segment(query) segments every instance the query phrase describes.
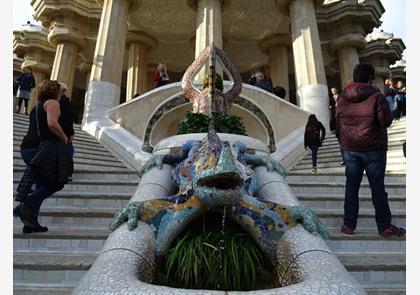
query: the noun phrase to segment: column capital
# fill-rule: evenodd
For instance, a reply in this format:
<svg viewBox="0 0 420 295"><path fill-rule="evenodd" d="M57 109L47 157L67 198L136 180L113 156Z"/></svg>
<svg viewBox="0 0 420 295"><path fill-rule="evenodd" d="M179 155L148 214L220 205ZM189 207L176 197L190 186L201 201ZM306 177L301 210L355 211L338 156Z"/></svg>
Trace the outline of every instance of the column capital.
<svg viewBox="0 0 420 295"><path fill-rule="evenodd" d="M129 2L129 6L131 10L135 10L142 4L143 0L124 0ZM97 3L102 7L103 7L104 3L105 0L96 0Z"/></svg>
<svg viewBox="0 0 420 295"><path fill-rule="evenodd" d="M292 3L297 0L276 0L276 4L279 11L285 14L288 14L289 8ZM315 9L319 7L323 4L324 0L309 0L307 1L311 1L314 3Z"/></svg>
<svg viewBox="0 0 420 295"><path fill-rule="evenodd" d="M140 43L144 44L149 48L153 48L157 47L158 42L155 38L143 32L139 31L128 31L126 35L126 44L128 45L132 43Z"/></svg>
<svg viewBox="0 0 420 295"><path fill-rule="evenodd" d="M192 10L197 11L197 2L201 0L186 0L187 4ZM223 10L223 6L227 0L217 0L221 2L222 8Z"/></svg>
<svg viewBox="0 0 420 295"><path fill-rule="evenodd" d="M261 50L264 54L267 54L269 49L274 46L282 46L291 47L292 43L291 40L291 36L288 34L275 34L270 36L269 36L261 40L259 46Z"/></svg>
<svg viewBox="0 0 420 295"><path fill-rule="evenodd" d="M23 70L29 67L30 67L34 70L32 71L38 71L46 74L47 75L50 73L52 68L51 65L44 63L30 57L25 57L24 61L22 63L21 67Z"/></svg>
<svg viewBox="0 0 420 295"><path fill-rule="evenodd" d="M366 47L367 42L363 35L360 33L346 33L348 34L341 35L337 38L333 39L329 45L329 51L334 52L343 47L353 47L357 49L362 49Z"/></svg>
<svg viewBox="0 0 420 295"><path fill-rule="evenodd" d="M67 42L72 43L80 47L81 48L85 48L87 45L87 41L85 37L84 37L82 33L75 29L66 27L56 22L55 21L52 25L52 26L48 35L48 41L55 47L60 43Z"/></svg>

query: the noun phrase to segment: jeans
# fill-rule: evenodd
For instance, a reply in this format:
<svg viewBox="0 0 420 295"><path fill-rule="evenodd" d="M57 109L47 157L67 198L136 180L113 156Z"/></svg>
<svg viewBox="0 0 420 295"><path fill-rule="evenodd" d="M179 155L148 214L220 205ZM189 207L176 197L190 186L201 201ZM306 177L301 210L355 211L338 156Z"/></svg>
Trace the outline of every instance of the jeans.
<svg viewBox="0 0 420 295"><path fill-rule="evenodd" d="M37 153L38 152L38 148L28 148L24 149L21 149L20 154L21 152L21 156L26 165L28 165ZM43 184L42 183L39 178L36 178L35 181L35 188L36 188Z"/></svg>
<svg viewBox="0 0 420 295"><path fill-rule="evenodd" d="M46 181L41 177L35 177L35 191L29 195L26 203L28 204L35 216L38 216L41 205L44 200L49 197L56 192L62 189L64 185L60 183L53 183ZM28 149L21 149L21 155L25 163L28 165L31 161L38 151L38 148L32 148ZM69 149L71 156L73 156L74 150L73 146L74 145L70 144Z"/></svg>
<svg viewBox="0 0 420 295"><path fill-rule="evenodd" d="M22 104L22 102L24 102L25 108L25 112L28 112L28 105L29 99L19 98L18 99L18 108L20 111Z"/></svg>
<svg viewBox="0 0 420 295"><path fill-rule="evenodd" d="M359 189L363 176L363 172L365 169L371 190L372 200L375 210L375 218L378 230L380 232L387 228L391 222L391 214L388 202L388 195L385 190L384 180L386 164L386 150L375 150L363 152L354 152L344 150L343 153L346 166L345 172L346 174L346 184L344 210L344 224L354 229L356 228L359 209Z"/></svg>
<svg viewBox="0 0 420 295"><path fill-rule="evenodd" d="M310 145L309 148L311 149L312 155L312 166L315 167L317 166L317 155L319 146L315 145Z"/></svg>

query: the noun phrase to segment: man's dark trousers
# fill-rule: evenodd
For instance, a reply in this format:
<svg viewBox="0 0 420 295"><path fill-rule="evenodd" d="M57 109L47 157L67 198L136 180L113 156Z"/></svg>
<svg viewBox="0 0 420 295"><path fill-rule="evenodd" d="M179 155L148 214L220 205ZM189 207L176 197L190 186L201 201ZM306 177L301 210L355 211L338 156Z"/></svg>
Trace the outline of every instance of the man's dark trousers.
<svg viewBox="0 0 420 295"><path fill-rule="evenodd" d="M346 167L346 185L344 209L344 224L354 229L356 228L359 209L359 202L358 198L360 185L363 177L363 172L365 169L371 190L373 204L375 208L375 219L379 233L386 229L391 224L391 214L388 202L388 195L385 190L384 182L386 163L386 150L376 150L361 152L343 151L343 154Z"/></svg>

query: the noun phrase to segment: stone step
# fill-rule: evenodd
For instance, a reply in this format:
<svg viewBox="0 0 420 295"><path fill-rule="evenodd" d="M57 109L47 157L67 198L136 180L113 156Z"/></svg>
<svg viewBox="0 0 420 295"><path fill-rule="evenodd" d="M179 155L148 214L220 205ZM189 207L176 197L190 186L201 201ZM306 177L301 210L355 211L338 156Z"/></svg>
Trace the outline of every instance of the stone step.
<svg viewBox="0 0 420 295"><path fill-rule="evenodd" d="M305 199L299 199L300 202L305 206L314 210L323 209L344 209L344 196L341 196L340 199L327 200ZM395 210L406 210L406 203L405 199L401 200L402 199L388 199L391 212ZM365 198L359 198L359 207L374 210L374 209L371 197L370 196Z"/></svg>
<svg viewBox="0 0 420 295"><path fill-rule="evenodd" d="M103 146L98 143L89 143L81 142L79 139L78 141L74 141L73 144L75 149L92 150L107 151ZM13 136L13 145L19 148L22 141L22 138Z"/></svg>
<svg viewBox="0 0 420 295"><path fill-rule="evenodd" d="M324 225L328 228L333 229L340 229L343 223L343 218L344 212L342 208L341 210L335 209L320 209L314 208L314 211L321 220ZM375 214L373 208L371 210L361 209L359 212L357 227L359 229L371 229L376 227ZM406 217L405 210L398 210L396 209L392 211L392 223L398 226L406 228Z"/></svg>
<svg viewBox="0 0 420 295"><path fill-rule="evenodd" d="M369 288L365 288L365 292L366 291L368 295L405 295L406 293L406 288L405 284L400 285L396 283L394 288L374 288L376 287Z"/></svg>
<svg viewBox="0 0 420 295"><path fill-rule="evenodd" d="M55 284L49 283L47 287L42 282L41 284L21 283L14 283L13 288L13 294L16 295L71 295L74 287L73 284L69 287L65 287L66 284L61 284L59 283Z"/></svg>
<svg viewBox="0 0 420 295"><path fill-rule="evenodd" d="M77 134L75 131L74 140L81 142L91 144L97 144L99 143L95 138L91 136L86 133L85 134L77 132ZM16 131L14 127L14 133L13 131L14 138L19 139L17 140L22 140L25 135L26 135L27 131L28 130L23 131L18 129Z"/></svg>
<svg viewBox="0 0 420 295"><path fill-rule="evenodd" d="M40 233L22 234L22 227L16 225L14 228L14 250L24 251L30 249L34 251L39 251L43 250L68 252L81 251L85 253L96 253L101 250L107 237L111 231L107 228L99 229L93 228L89 229L65 227L55 227L49 226L48 232Z"/></svg>
<svg viewBox="0 0 420 295"><path fill-rule="evenodd" d="M14 112L13 117L13 124L22 125L28 125L29 123L29 116L16 114ZM81 130L81 128L80 124L73 124L74 129Z"/></svg>
<svg viewBox="0 0 420 295"><path fill-rule="evenodd" d="M317 167L318 169L329 168L339 167L341 162L342 161L333 162L329 161L327 162L317 162ZM403 161L399 159L395 159L391 158L392 159L387 159L387 166L405 166L405 158ZM295 169L312 169L312 163L310 162L301 162L295 166Z"/></svg>
<svg viewBox="0 0 420 295"><path fill-rule="evenodd" d="M27 133L29 126L29 124L24 124L26 125L20 124L14 124L13 126L13 130L14 134L18 135L23 136ZM88 133L79 129L75 129L75 138L81 138L94 141L97 142L97 140L92 136Z"/></svg>
<svg viewBox="0 0 420 295"><path fill-rule="evenodd" d="M116 159L116 157L108 151L101 151L89 149L86 149L82 147L75 149L74 155L82 155L86 157L91 157L89 156L97 157L105 159ZM14 145L13 148L13 152L16 152L20 154L20 144L18 145Z"/></svg>
<svg viewBox="0 0 420 295"><path fill-rule="evenodd" d="M398 144L396 143L402 144L401 140L406 140L406 135L404 134L400 134L402 135L392 135L392 137L389 137L388 140L388 145L393 144ZM338 140L333 138L329 139L324 139L323 144L322 142L321 148L324 147L338 146Z"/></svg>
<svg viewBox="0 0 420 295"><path fill-rule="evenodd" d="M105 193L134 193L139 182L127 181L101 181L97 179L92 180L86 179L84 180L70 182L64 186L62 192L86 192L102 194ZM17 186L20 179L14 179L13 191L16 191Z"/></svg>
<svg viewBox="0 0 420 295"><path fill-rule="evenodd" d="M337 148L333 150L331 150L324 152L320 153L321 150L318 151L318 159L336 158L338 157L340 161L341 159L341 153L338 147L337 145ZM387 151L387 157L392 157L399 156L403 157L403 153L402 149L398 148L396 149L392 149ZM311 153L308 149L308 153L304 159L311 159Z"/></svg>
<svg viewBox="0 0 420 295"><path fill-rule="evenodd" d="M99 155L112 155L110 152L103 147L99 145L95 146L90 146L82 144L79 143L75 141L73 144L75 151L75 153L80 150L81 151L85 152L83 153L89 153L87 152L93 153ZM21 141L16 141L14 140L13 142L14 146L14 150L20 150L20 147Z"/></svg>
<svg viewBox="0 0 420 295"><path fill-rule="evenodd" d="M310 194L308 193L317 194L325 193L332 194L344 194L345 190L345 183L341 182L318 183L314 182L302 182L304 181L296 182L288 181L288 185L289 185L293 193L297 195L302 194ZM401 194L405 194L406 189L405 184L399 183L390 183L389 181L386 185L386 191L391 195ZM360 194L368 194L371 192L369 184L362 182L359 191Z"/></svg>
<svg viewBox="0 0 420 295"><path fill-rule="evenodd" d="M73 157L73 161L75 168L79 165L85 166L88 165L104 167L117 168L121 168L125 169L127 168L125 165L118 161L106 161L108 160L103 161L96 159L81 159L77 157ZM13 165L16 167L25 167L26 165L22 158L19 156L15 157L14 155L13 160Z"/></svg>
<svg viewBox="0 0 420 295"><path fill-rule="evenodd" d="M340 232L340 229L329 229L330 239L327 243L331 250L335 253L352 253L357 252L361 254L366 254L371 252L390 253L406 253L406 237L400 237L384 238L379 235L376 228L372 228L370 229L356 229L355 234L351 235L344 234Z"/></svg>
<svg viewBox="0 0 420 295"><path fill-rule="evenodd" d="M107 229L115 214L121 208L114 208L110 207L104 208L87 208L71 206L60 207L56 206L55 206L41 208L39 220L40 223L46 226L52 225L65 227L70 225L74 226L91 227L91 226L100 229ZM343 220L343 209L318 209L314 208L314 211L327 228L338 229L341 227ZM358 225L358 229L370 229L376 227L374 209L367 210L363 208L359 212ZM405 227L406 217L405 210L392 210L392 222L399 226ZM23 224L15 217L14 222L15 226L20 226Z"/></svg>
<svg viewBox="0 0 420 295"><path fill-rule="evenodd" d="M100 143L93 137L86 133L76 133L74 136L74 141L90 145L100 145ZM13 136L14 134L13 138L18 141L22 141L23 137L25 136L27 131L22 132L24 131L17 130L19 131L14 131Z"/></svg>
<svg viewBox="0 0 420 295"><path fill-rule="evenodd" d="M29 126L29 121L13 120L13 128L19 128L19 130L27 128L25 129L27 130ZM75 132L75 133L88 134L84 131L83 131L79 124L74 124L73 122L73 128Z"/></svg>
<svg viewBox="0 0 420 295"><path fill-rule="evenodd" d="M105 171L102 169L93 169L90 166L89 170L84 169L84 170L74 169L73 180L76 181L87 179L93 180L98 179L120 181L135 181L140 182L137 171L129 170L119 170L113 171L108 169ZM13 175L14 179L20 179L24 171L25 167L21 166L22 167L15 167L13 171Z"/></svg>
<svg viewBox="0 0 420 295"><path fill-rule="evenodd" d="M345 267L349 271L358 272L363 271L392 272L405 271L406 267L406 259L405 254L388 254L376 253L360 254L357 253L353 254L336 254Z"/></svg>
<svg viewBox="0 0 420 295"><path fill-rule="evenodd" d="M77 197L79 198L57 198L55 194L51 197L46 199L43 203L43 207L60 207L69 206L77 208L88 208L92 209L105 207L115 208L119 208L126 205L131 197L132 194L124 194L125 199L116 199L112 197L107 199L103 198L91 198L87 197L83 198ZM391 209L397 208L404 209L404 206L398 206L390 204Z"/></svg>
<svg viewBox="0 0 420 295"><path fill-rule="evenodd" d="M391 127L387 129L387 132L389 139L395 136L399 136L407 134L406 133L406 126L404 125L399 125L397 126ZM337 141L337 136L336 138L335 134L328 134L324 139L324 143L327 142L333 141Z"/></svg>
<svg viewBox="0 0 420 295"><path fill-rule="evenodd" d="M323 145L318 151L318 155L329 154L327 153L336 152L340 152L340 150L338 144L336 145L331 145L326 147ZM388 144L388 151L397 151L401 150L402 152L402 143L398 141L399 142L392 142ZM310 153L309 147L307 152Z"/></svg>
<svg viewBox="0 0 420 295"><path fill-rule="evenodd" d="M39 216L39 223L45 226L55 225L53 226L65 227L72 226L84 228L95 228L104 230L108 228L114 216L119 210L122 207L96 207L70 206L43 206L40 211ZM20 219L14 217L14 226L21 227L22 225Z"/></svg>
<svg viewBox="0 0 420 295"><path fill-rule="evenodd" d="M287 173L286 177L286 181L296 182L300 181L309 182L334 182L345 183L346 179L345 175L341 173L336 173L314 174L305 174L297 173L292 171L292 172ZM406 176L399 174L385 174L385 185L389 182L394 183L399 183L406 184ZM365 172L362 180L365 184L368 182Z"/></svg>
<svg viewBox="0 0 420 295"><path fill-rule="evenodd" d="M406 173L406 164L394 164L392 165L387 165L386 168L386 173L395 174L400 174L405 175ZM343 166L338 166L336 167L331 167L319 169L318 167L318 171L317 174L323 174L340 173L344 175L345 173L345 167ZM312 168L312 166L310 169L306 168L299 167L295 167L290 171L294 173L299 173L304 175L308 175L311 174Z"/></svg>
<svg viewBox="0 0 420 295"><path fill-rule="evenodd" d="M122 162L113 156L111 155L105 155L87 154L76 150L73 156L73 159L78 161L85 160L95 161L111 163L117 163L121 164ZM21 159L20 149L17 149L13 151L13 157L17 159Z"/></svg>
<svg viewBox="0 0 420 295"><path fill-rule="evenodd" d="M343 159L340 153L338 151L337 155L331 156L332 155L327 155L327 156L324 154L318 157L317 158L317 165L320 164L329 164L340 165L343 160ZM406 161L402 151L397 151L397 153L394 153L390 155L388 153L387 158L387 163L405 163ZM300 165L312 165L312 158L311 154L310 154L303 158L299 164Z"/></svg>
<svg viewBox="0 0 420 295"><path fill-rule="evenodd" d="M107 165L87 164L81 164L75 163L74 165L74 169L77 170L94 170L104 172L113 172L124 171L129 169L123 166ZM21 163L14 163L14 168L23 170L26 168L26 164L22 161Z"/></svg>

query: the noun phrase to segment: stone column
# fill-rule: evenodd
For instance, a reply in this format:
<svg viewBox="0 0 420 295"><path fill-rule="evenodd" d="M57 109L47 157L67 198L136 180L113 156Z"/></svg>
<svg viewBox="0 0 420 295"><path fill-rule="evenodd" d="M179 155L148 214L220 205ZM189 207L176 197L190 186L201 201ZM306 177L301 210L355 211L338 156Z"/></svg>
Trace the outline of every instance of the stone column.
<svg viewBox="0 0 420 295"><path fill-rule="evenodd" d="M289 101L289 78L288 71L289 67L288 62L288 48L291 44L290 36L285 34L278 34L263 40L260 45L261 50L269 56L269 73L273 83L273 87L280 86L286 89L286 95L285 99Z"/></svg>
<svg viewBox="0 0 420 295"><path fill-rule="evenodd" d="M318 29L315 14L315 8L313 0L293 0L289 6L294 58L296 77L297 95L298 105L311 113L314 113L324 126L328 126L330 114L328 107L329 101L322 53Z"/></svg>
<svg viewBox="0 0 420 295"><path fill-rule="evenodd" d="M390 73L389 64L384 64L382 60L382 62L377 60L372 60L371 63L374 66L375 70L375 78L372 84L380 89L383 94L384 90L384 87L385 79L389 77Z"/></svg>
<svg viewBox="0 0 420 295"><path fill-rule="evenodd" d="M196 58L199 54L199 53L213 42L218 48L222 49L223 42L222 39L222 4L223 0L188 0L188 4L197 11L196 22L195 54ZM204 69L197 75L200 80L204 78L206 69ZM219 69L218 72L222 72Z"/></svg>
<svg viewBox="0 0 420 295"><path fill-rule="evenodd" d="M38 91L40 84L43 80L47 79L48 75L46 72L33 69L33 71L32 71L35 81L35 88L33 88L31 94L31 98L28 105L28 112L29 112L35 107L38 100L38 95L39 91Z"/></svg>
<svg viewBox="0 0 420 295"><path fill-rule="evenodd" d="M82 125L84 125L92 121L103 119L109 109L119 104L120 98L120 90L123 67L127 26L127 20L130 0L104 0L103 7L98 34L91 73L89 86L85 102L85 108Z"/></svg>
<svg viewBox="0 0 420 295"><path fill-rule="evenodd" d="M353 81L353 70L356 65L360 63L359 60L358 49L363 49L366 45L366 41L361 33L349 33L345 34L342 34L337 38L332 41L330 45L330 51L337 52L340 70L340 74L341 78L342 88L348 83Z"/></svg>
<svg viewBox="0 0 420 295"><path fill-rule="evenodd" d="M52 70L51 75L51 80L57 80L63 82L67 85L68 89L68 95L71 99L72 88L73 88L74 73L76 68L77 56L79 50L77 45L67 42L63 42L65 43L58 44L56 49L56 53Z"/></svg>
<svg viewBox="0 0 420 295"><path fill-rule="evenodd" d="M155 47L157 43L153 38L143 33L135 32L130 32L127 34L128 54L127 81L126 94L126 101L130 101L134 95L138 93L142 93L146 92L148 88L147 79L147 52L151 47Z"/></svg>
<svg viewBox="0 0 420 295"><path fill-rule="evenodd" d="M85 88L87 92L88 88L90 80L91 71L92 67L92 63L86 60L87 59L82 59L82 61L78 66L78 70L83 73L85 73L86 77Z"/></svg>
<svg viewBox="0 0 420 295"><path fill-rule="evenodd" d="M76 31L75 29L63 27L62 25L53 24L52 28L48 36L49 41L56 49L54 61L51 73L51 79L60 81L66 84L68 88L68 94L71 99L72 93L74 77L79 50L86 45L85 39L80 32Z"/></svg>

